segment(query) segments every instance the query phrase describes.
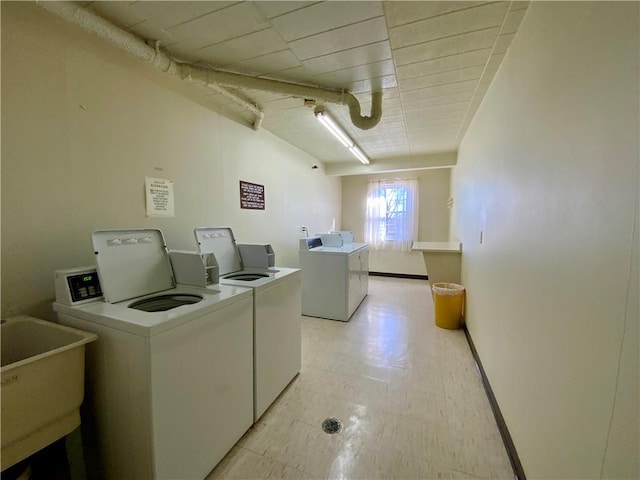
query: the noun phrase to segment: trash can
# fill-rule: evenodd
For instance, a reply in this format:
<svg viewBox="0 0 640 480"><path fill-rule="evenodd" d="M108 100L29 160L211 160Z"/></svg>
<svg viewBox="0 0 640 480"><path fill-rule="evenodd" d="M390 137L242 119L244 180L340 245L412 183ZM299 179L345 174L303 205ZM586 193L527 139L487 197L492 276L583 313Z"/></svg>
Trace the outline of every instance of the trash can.
<svg viewBox="0 0 640 480"><path fill-rule="evenodd" d="M464 301L464 296L465 290L463 286L453 283L434 283L432 287L432 294L434 303L435 317L435 324L439 327L447 329L457 329L461 327Z"/></svg>

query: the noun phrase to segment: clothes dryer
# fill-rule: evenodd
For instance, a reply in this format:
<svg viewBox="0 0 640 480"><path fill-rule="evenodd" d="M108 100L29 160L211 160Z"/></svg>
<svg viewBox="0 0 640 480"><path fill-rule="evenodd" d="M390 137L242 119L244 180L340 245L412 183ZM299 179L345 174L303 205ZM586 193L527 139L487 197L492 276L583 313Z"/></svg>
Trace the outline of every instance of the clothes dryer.
<svg viewBox="0 0 640 480"><path fill-rule="evenodd" d="M302 315L345 321L348 321L367 295L368 291L369 259L369 246L365 243L343 243L342 236L336 233L313 237L300 239L299 261L302 272ZM325 245L325 239L329 240L330 246Z"/></svg>
<svg viewBox="0 0 640 480"><path fill-rule="evenodd" d="M214 253L219 267L220 285L251 287L253 291L254 361L254 422L259 419L278 396L299 372L301 367L301 278L299 269L282 267L264 268L245 268L231 228L227 227L195 228L195 235L201 254ZM273 250L269 247L262 250L270 257L266 264L271 264Z"/></svg>
<svg viewBox="0 0 640 480"><path fill-rule="evenodd" d="M56 273L57 302L53 305L60 323L96 333L100 337L87 351L87 401L89 408L87 419L96 433L94 441L99 457L98 463L87 461L89 468L99 469L105 478L130 479L204 479L253 423L253 375L252 290L236 286L220 285L210 289L174 284L163 234L158 230L95 231L93 238L99 283L93 270L60 271Z"/></svg>

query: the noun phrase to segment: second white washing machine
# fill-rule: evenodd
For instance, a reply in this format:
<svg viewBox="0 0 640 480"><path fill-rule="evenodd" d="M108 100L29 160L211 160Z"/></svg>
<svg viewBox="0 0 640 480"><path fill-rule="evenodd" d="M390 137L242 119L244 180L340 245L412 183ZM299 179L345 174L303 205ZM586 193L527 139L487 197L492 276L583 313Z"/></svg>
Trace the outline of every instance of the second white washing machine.
<svg viewBox="0 0 640 480"><path fill-rule="evenodd" d="M299 269L282 267L262 268L245 268L231 228L227 227L204 227L195 229L195 235L201 254L214 253L219 269L219 284L248 287L253 290L254 336L254 422L260 418L273 402L300 371L301 365L301 274ZM265 247L264 252L270 259L266 264L273 264L273 250Z"/></svg>

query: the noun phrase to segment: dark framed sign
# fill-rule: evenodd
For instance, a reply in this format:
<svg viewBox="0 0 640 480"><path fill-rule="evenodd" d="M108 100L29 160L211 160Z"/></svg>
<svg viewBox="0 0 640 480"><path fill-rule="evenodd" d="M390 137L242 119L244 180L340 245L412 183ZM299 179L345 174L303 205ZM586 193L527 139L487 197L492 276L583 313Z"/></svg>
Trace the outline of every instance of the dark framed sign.
<svg viewBox="0 0 640 480"><path fill-rule="evenodd" d="M240 188L240 206L242 209L265 210L265 192L264 185L257 184L249 182L241 181L239 182Z"/></svg>

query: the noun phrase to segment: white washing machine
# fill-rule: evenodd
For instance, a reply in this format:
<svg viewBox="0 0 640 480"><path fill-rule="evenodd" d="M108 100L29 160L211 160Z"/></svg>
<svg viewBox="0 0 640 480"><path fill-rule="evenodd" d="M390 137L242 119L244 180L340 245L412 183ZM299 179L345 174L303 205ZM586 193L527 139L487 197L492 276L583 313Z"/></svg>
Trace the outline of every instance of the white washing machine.
<svg viewBox="0 0 640 480"><path fill-rule="evenodd" d="M218 265L221 285L252 287L253 292L254 330L254 421L258 420L278 396L298 373L301 367L301 278L299 269L279 267L267 268L243 268L241 255L230 227L214 227L212 228L195 228L195 234L201 254L211 253L215 255ZM273 255L273 251L266 247L265 256Z"/></svg>
<svg viewBox="0 0 640 480"><path fill-rule="evenodd" d="M238 286L218 285L210 289L175 284L163 236L159 230L95 231L93 241L98 270L56 271L57 302L53 305L60 323L96 333L100 337L87 351L87 394L89 422L95 429L99 464L87 468L100 468L103 478L114 479L203 479L251 426L253 419L253 357L252 291Z"/></svg>

